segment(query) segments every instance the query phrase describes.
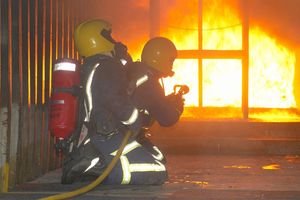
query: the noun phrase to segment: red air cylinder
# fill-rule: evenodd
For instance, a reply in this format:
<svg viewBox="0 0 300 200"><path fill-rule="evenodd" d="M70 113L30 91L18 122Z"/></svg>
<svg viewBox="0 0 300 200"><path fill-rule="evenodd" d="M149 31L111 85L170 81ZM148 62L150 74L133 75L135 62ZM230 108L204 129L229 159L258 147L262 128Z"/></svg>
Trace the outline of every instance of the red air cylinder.
<svg viewBox="0 0 300 200"><path fill-rule="evenodd" d="M69 137L74 131L76 129L78 112L79 89L80 85L80 73L79 64L76 60L70 59L59 59L54 63L53 68L53 80L52 91L50 101L50 108L49 129L51 134L61 140Z"/></svg>

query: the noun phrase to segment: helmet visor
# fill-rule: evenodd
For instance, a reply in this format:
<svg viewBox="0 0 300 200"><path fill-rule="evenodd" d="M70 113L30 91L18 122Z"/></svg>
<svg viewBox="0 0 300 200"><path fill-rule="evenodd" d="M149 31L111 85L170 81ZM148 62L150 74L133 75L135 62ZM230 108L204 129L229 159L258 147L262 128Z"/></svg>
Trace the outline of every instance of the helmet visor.
<svg viewBox="0 0 300 200"><path fill-rule="evenodd" d="M112 32L110 28L110 30L102 29L102 31L100 33L101 36L106 39L110 42L114 44L117 42L112 38L111 34Z"/></svg>

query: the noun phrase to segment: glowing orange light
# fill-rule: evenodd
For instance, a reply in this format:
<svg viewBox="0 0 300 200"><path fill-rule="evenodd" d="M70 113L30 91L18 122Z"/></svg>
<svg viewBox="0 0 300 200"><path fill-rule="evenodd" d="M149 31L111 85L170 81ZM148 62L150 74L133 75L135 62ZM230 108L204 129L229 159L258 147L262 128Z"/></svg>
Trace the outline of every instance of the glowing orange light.
<svg viewBox="0 0 300 200"><path fill-rule="evenodd" d="M298 162L296 161L300 161L300 157L297 155L289 155L285 156L285 158L288 162L293 163Z"/></svg>
<svg viewBox="0 0 300 200"><path fill-rule="evenodd" d="M296 60L295 53L291 51L282 45L274 38L266 34L260 27L250 27L249 40L249 107L262 108L295 108L296 106L293 90L294 68ZM227 59L220 60L212 59L206 59L202 61L203 67L203 106L232 107L241 107L241 90L242 81L241 74L242 67L241 60ZM242 45L242 24L237 12L228 5L224 9L224 6L217 6L217 1L209 1L214 6L206 7L203 13L203 49L234 50L240 50ZM176 82L188 84L191 89L190 94L186 95L186 106L198 106L198 64L196 59L194 60L182 60L176 61L174 65L176 76L165 81L165 85L168 92L172 92L172 87ZM198 30L183 33L166 31L162 28L162 35L171 38L179 49L193 49L197 48ZM180 22L186 27L197 27L197 22L194 20ZM178 23L179 12L169 12L177 17L177 21L173 23ZM170 19L173 20L176 18L171 16ZM193 5L197 5L196 0ZM196 6L190 8L198 8Z"/></svg>
<svg viewBox="0 0 300 200"><path fill-rule="evenodd" d="M230 5L227 1L219 0L203 0L202 25L202 42L198 41L199 37L198 26L198 0L184 1L175 1L167 12L167 17L161 23L160 34L171 39L179 50L242 50L242 21L238 10L237 5ZM249 26L249 59L248 102L249 108L262 109L268 108L268 110L281 108L286 109L296 108L296 104L293 85L294 81L296 57L294 52L283 45L273 36L267 34L262 27ZM190 59L177 59L174 63L175 76L164 80L166 94L172 93L174 84L187 84L191 90L185 97L185 103L186 107L199 107L199 88L202 93L201 103L204 108L209 108L216 107L240 109L242 106L242 59L210 59L200 58L202 63L202 71L199 73L198 64L198 58ZM274 116L283 121L294 120L300 120L297 114L289 112L283 113L279 113L249 113L249 118L254 119L273 120ZM132 52L134 59L139 58L140 52ZM202 73L202 81L197 77ZM183 114L188 117L191 114L186 112ZM231 115L238 118L242 115L236 115ZM199 43L203 45L199 48Z"/></svg>
<svg viewBox="0 0 300 200"><path fill-rule="evenodd" d="M208 185L208 182L204 181L185 181L185 183L190 183L203 186L204 185Z"/></svg>
<svg viewBox="0 0 300 200"><path fill-rule="evenodd" d="M242 169L250 169L251 167L250 166L242 165L233 165L231 166L223 166L223 168L229 168Z"/></svg>
<svg viewBox="0 0 300 200"><path fill-rule="evenodd" d="M280 169L280 165L278 164L272 164L263 166L262 165L262 169L267 170L279 170Z"/></svg>

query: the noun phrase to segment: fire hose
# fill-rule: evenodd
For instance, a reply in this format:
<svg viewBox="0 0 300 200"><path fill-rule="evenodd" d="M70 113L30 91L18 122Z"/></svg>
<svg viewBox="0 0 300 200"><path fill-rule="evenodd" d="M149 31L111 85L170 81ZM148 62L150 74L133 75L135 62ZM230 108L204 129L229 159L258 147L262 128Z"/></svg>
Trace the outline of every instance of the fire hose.
<svg viewBox="0 0 300 200"><path fill-rule="evenodd" d="M66 199L80 195L81 195L88 192L93 189L103 181L109 174L117 163L129 139L133 133L131 131L127 131L127 132L124 137L117 152L117 153L109 164L104 171L98 178L88 185L73 191L69 192L67 192L51 196L39 199L40 200L57 200Z"/></svg>
<svg viewBox="0 0 300 200"><path fill-rule="evenodd" d="M117 163L129 139L133 134L133 132L129 131L128 130L124 137L117 152L117 153L109 164L104 171L98 178L88 185L73 191L54 195L47 197L39 199L40 200L57 200L66 199L80 195L81 195L88 192L93 189L103 181L109 174ZM174 94L184 95L185 94L189 92L189 87L186 85L175 85L174 88Z"/></svg>
<svg viewBox="0 0 300 200"><path fill-rule="evenodd" d="M175 95L178 94L182 96L188 93L189 91L189 87L186 85L174 85L173 90L173 92Z"/></svg>

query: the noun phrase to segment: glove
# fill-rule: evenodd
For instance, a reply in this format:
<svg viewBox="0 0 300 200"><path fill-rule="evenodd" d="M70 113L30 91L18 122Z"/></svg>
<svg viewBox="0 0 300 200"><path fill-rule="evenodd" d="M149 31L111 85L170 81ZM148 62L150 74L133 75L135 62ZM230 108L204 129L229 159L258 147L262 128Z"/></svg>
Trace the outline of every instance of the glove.
<svg viewBox="0 0 300 200"><path fill-rule="evenodd" d="M184 108L184 104L185 100L181 94L172 94L166 97L170 100L169 101L175 108L179 113L180 115L183 112Z"/></svg>
<svg viewBox="0 0 300 200"><path fill-rule="evenodd" d="M147 111L143 110L141 110L140 115L144 116L143 117L143 128L149 128L154 124L155 120Z"/></svg>
<svg viewBox="0 0 300 200"><path fill-rule="evenodd" d="M132 133L132 138L136 138L138 134L139 134L142 129L144 121L144 116L139 113L138 117L134 123L130 125L127 126L127 127L131 132L132 130L133 135Z"/></svg>
<svg viewBox="0 0 300 200"><path fill-rule="evenodd" d="M115 57L121 61L126 61L126 64L132 62L132 59L130 55L127 50L127 46L126 46L122 43L121 42L117 42L115 45L114 49L115 51Z"/></svg>

